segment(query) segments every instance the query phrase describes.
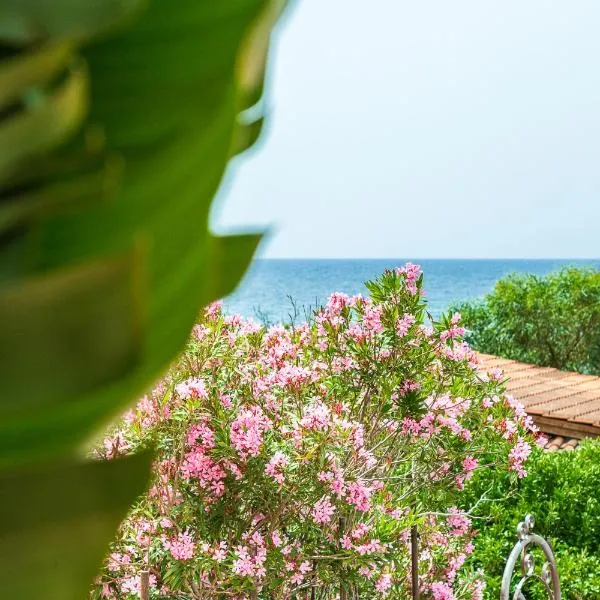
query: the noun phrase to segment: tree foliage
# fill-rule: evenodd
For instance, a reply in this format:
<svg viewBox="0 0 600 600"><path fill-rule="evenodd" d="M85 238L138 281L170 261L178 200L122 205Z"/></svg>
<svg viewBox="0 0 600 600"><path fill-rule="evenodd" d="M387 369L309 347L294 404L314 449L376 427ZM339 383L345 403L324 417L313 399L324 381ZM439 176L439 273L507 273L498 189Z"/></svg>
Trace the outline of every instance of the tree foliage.
<svg viewBox="0 0 600 600"><path fill-rule="evenodd" d="M475 550L470 561L473 567L482 568L486 575L486 599L492 600L498 598L502 573L509 553L516 540L516 526L529 513L535 516L535 531L550 541L555 551L563 596L570 600L594 600L600 596L600 502L597 492L600 475L600 443L596 440L586 440L574 451L546 452L535 448L528 462L528 476L517 483L500 470L479 471L470 482L463 497L464 506L468 506L485 491L490 498L502 499L494 503L480 504L473 523L479 532L475 538ZM537 589L535 595L528 596L535 600L544 600L548 596Z"/></svg>
<svg viewBox="0 0 600 600"><path fill-rule="evenodd" d="M494 290L481 302L466 302L454 308L462 313L464 324L468 331L467 338L475 349L487 353L535 364L592 374L600 374L600 271L567 267L545 276L514 274L499 281Z"/></svg>

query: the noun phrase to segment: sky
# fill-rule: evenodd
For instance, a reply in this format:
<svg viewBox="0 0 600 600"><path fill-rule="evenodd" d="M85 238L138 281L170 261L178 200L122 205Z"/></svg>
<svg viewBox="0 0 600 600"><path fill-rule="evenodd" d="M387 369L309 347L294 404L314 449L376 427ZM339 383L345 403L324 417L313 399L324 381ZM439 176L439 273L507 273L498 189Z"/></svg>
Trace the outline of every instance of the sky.
<svg viewBox="0 0 600 600"><path fill-rule="evenodd" d="M275 35L269 73L268 126L258 146L232 164L213 212L213 227L220 232L268 227L271 233L260 249L264 257L575 258L600 257L600 240L600 3L596 0L451 0L302 0L294 6Z"/></svg>

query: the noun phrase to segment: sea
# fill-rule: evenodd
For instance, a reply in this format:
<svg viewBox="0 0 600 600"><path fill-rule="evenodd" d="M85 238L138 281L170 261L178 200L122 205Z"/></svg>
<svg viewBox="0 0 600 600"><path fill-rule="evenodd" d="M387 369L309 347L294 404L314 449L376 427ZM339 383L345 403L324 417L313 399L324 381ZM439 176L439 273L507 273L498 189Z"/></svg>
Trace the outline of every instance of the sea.
<svg viewBox="0 0 600 600"><path fill-rule="evenodd" d="M408 262L419 263L424 273L424 287L429 311L435 319L454 303L482 298L491 291L498 280L511 273L528 273L543 275L557 270L566 265L600 269L600 259L583 260L547 259L395 259L255 259L237 290L224 302L224 311L230 314L237 313L266 324L297 322L305 321L315 307L324 304L331 293L337 291L352 295L357 293L368 294L363 282L375 278L386 269L394 268Z"/></svg>

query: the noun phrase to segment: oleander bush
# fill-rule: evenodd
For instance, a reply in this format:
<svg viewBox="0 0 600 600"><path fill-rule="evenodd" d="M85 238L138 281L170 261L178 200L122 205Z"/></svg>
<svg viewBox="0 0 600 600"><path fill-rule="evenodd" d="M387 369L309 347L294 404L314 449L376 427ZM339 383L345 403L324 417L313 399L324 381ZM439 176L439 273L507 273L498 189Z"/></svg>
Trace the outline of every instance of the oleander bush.
<svg viewBox="0 0 600 600"><path fill-rule="evenodd" d="M114 429L96 453L106 460L154 445L158 450L150 492L134 507L112 547L103 574L92 591L92 598L131 599L137 597L141 571L150 572L151 596L156 599L239 598L335 598L387 596L402 599L410 597L410 528L417 524L420 532L420 571L422 599L481 599L484 582L478 570L462 566L473 548L470 512L483 501L471 494L471 506L457 507L466 482L480 470L498 469L511 482L524 476L534 428L520 406L502 389L500 372L479 373L476 356L464 341L458 314L426 326L421 269L410 263L368 283L370 298L333 293L325 307L316 311L310 325L263 327L237 316L225 316L217 303L206 309L180 362Z"/></svg>
<svg viewBox="0 0 600 600"><path fill-rule="evenodd" d="M555 552L564 598L568 600L594 600L600 597L600 497L599 493L600 469L600 441L590 440L582 443L577 450L551 453L535 449L528 461L528 477L515 482L499 470L480 470L470 481L463 497L465 507L485 493L489 498L501 498L503 502L479 504L474 522L478 535L474 538L475 549L469 561L473 568L480 568L485 572L487 585L485 598L498 599L501 578L506 560L516 540L516 526L527 513L534 514L536 522L535 530L551 542ZM532 599L545 597L540 594Z"/></svg>
<svg viewBox="0 0 600 600"><path fill-rule="evenodd" d="M461 313L467 332L466 338L474 349L487 353L531 363L590 374L600 374L600 270L566 267L559 271L545 276L526 274L513 274L497 282L494 291L485 297L484 301L466 302L454 308Z"/></svg>

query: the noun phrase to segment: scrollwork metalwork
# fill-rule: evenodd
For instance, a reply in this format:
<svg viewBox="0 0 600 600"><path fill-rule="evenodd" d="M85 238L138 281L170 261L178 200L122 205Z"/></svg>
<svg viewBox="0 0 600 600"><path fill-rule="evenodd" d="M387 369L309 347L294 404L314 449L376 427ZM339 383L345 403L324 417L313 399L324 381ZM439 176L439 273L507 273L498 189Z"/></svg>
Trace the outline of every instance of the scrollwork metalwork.
<svg viewBox="0 0 600 600"><path fill-rule="evenodd" d="M540 536L532 532L535 522L533 515L527 515L517 528L518 540L509 557L503 575L500 596L500 600L526 600L524 593L528 582L534 580L540 582L546 591L550 600L561 600L560 584L554 554L549 544ZM531 551L536 547L543 553L545 561L538 574L536 568L535 556ZM511 597L511 586L516 566L520 557L521 575Z"/></svg>

